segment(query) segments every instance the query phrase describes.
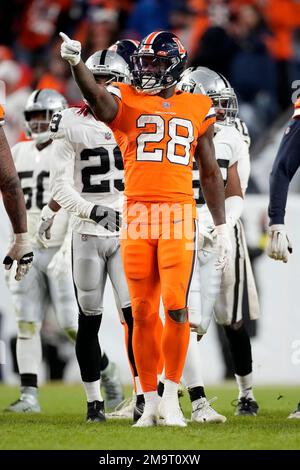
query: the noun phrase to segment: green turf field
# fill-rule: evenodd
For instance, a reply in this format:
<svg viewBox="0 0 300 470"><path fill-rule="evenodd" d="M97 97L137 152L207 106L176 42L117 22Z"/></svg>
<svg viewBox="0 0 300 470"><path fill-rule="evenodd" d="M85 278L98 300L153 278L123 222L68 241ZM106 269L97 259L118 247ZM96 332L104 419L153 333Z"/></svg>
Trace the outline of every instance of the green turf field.
<svg viewBox="0 0 300 470"><path fill-rule="evenodd" d="M234 409L230 402L236 398L236 391L233 384L208 388L209 397L218 396L218 400L214 404L217 410L229 418L226 424L190 424L183 429L160 427L148 429L132 429L130 421L110 421L104 424L86 424L84 420L85 408L84 396L80 385L68 385L54 384L41 387L40 398L43 411L40 415L28 414L18 415L0 412L0 449L131 449L164 449L168 450L187 449L300 449L300 420L286 420L287 416L300 399L300 388L277 386L256 388L256 397L261 408L259 417L233 417ZM0 410L18 397L16 387L0 386ZM181 403L188 418L191 409L186 394Z"/></svg>

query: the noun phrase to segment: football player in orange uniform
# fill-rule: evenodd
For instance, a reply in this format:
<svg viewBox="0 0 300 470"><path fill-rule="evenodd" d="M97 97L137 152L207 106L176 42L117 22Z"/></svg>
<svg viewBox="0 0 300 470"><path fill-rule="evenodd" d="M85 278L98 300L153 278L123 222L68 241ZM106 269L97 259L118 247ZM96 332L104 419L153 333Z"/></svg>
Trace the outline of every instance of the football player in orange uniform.
<svg viewBox="0 0 300 470"><path fill-rule="evenodd" d="M230 249L230 242L225 221L224 198L224 188L219 168L215 158L212 140L215 117L210 97L174 91L185 67L187 54L179 39L170 32L155 32L145 37L132 57L133 69L133 85L115 84L110 90L96 85L93 77L80 58L81 47L79 42L71 40L62 32L61 56L70 63L76 81L97 118L105 122L113 130L124 158L126 203L122 233L122 255L132 303L134 322L133 344L137 367L145 398L144 414L134 426L143 427L155 425L159 414L162 424L173 426L186 426L177 397L178 384L181 376L189 340L188 303L189 288L194 267L197 238L196 215L192 186L192 174L193 156L198 161L203 192L214 219L219 253L217 268L222 269L226 264ZM166 382L163 396L160 404L157 393L157 367L161 350L164 358ZM156 333L159 319L159 303L162 295L165 311L165 324L161 340ZM107 218L109 224L113 214L99 207L99 219Z"/></svg>
<svg viewBox="0 0 300 470"><path fill-rule="evenodd" d="M4 125L4 109L0 104L0 190L2 194L3 202L12 225L14 236L14 240L3 262L7 271L11 268L16 259L17 265L15 279L20 280L28 271L32 264L33 258L33 254L29 236L27 232L27 222L25 202L23 193L18 175L15 168L9 146L2 126Z"/></svg>

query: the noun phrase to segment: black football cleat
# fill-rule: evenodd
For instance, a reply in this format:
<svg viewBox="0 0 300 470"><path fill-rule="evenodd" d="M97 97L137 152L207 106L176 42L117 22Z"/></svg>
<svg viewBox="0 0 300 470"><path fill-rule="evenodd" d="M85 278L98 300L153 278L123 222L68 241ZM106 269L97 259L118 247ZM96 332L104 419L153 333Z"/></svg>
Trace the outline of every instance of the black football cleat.
<svg viewBox="0 0 300 470"><path fill-rule="evenodd" d="M238 400L238 402L236 408L235 415L238 416L257 416L258 411L259 407L256 401L250 398L243 397Z"/></svg>
<svg viewBox="0 0 300 470"><path fill-rule="evenodd" d="M136 422L137 422L142 415L144 410L145 403L142 401L140 402L135 404L133 412L133 421Z"/></svg>
<svg viewBox="0 0 300 470"><path fill-rule="evenodd" d="M105 422L106 420L104 406L104 401L99 401L95 400L97 401L89 402L87 404L87 414L86 421L87 423L96 422L96 423Z"/></svg>

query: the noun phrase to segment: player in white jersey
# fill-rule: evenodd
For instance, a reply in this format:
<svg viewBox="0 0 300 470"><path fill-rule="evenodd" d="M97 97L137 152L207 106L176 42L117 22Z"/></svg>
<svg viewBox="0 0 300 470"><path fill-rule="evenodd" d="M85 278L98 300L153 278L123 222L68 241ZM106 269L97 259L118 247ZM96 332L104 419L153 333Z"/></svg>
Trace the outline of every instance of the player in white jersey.
<svg viewBox="0 0 300 470"><path fill-rule="evenodd" d="M105 420L104 404L100 391L100 375L99 362L100 348L98 336L103 310L103 297L107 274L112 283L121 322L127 325L129 339L126 344L131 367L136 380L137 396L141 395L131 344L133 322L129 295L126 280L123 272L119 241L120 215L123 203L123 163L120 150L115 141L113 133L106 125L95 119L89 108L86 104L82 109L71 108L53 116L50 128L52 137L58 146L52 160L51 175L51 192L54 201L72 215L73 238L72 242L73 276L77 299L80 311L79 318L79 326L76 344L76 353L87 398L87 420L101 422ZM87 60L87 65L94 75L97 82L108 84L113 81L129 81L130 72L127 64L115 51L103 50L95 53ZM47 206L43 212L43 220L40 233L44 232L47 224L56 214Z"/></svg>
<svg viewBox="0 0 300 470"><path fill-rule="evenodd" d="M249 152L250 138L245 124L236 117L238 110L237 98L229 83L223 76L204 67L187 69L180 85L181 89L194 93L207 93L213 101L217 117L214 141L215 151L224 181L225 189L226 220L230 227L233 250L233 255L225 272L221 273L214 268L216 258L213 235L214 226L212 218L199 187L199 180L195 176L195 192L197 203L201 244L198 256L198 266L192 283L189 314L192 329L189 348L183 375L183 380L188 388L192 404L192 420L200 422L224 422L225 418L214 411L206 399L201 371L199 343L197 342L207 330L213 313L217 322L223 326L230 345L239 392L236 415L257 415L258 407L252 391L252 355L249 335L243 323L242 301L244 289L247 288L250 319L257 319L259 312L258 299L246 243L244 231L240 218L243 210L245 194L250 172L250 159Z"/></svg>
<svg viewBox="0 0 300 470"><path fill-rule="evenodd" d="M66 99L53 89L35 90L28 99L25 110L25 116L27 128L32 140L18 143L12 149L13 158L21 183L26 202L28 230L35 253L34 262L32 268L26 277L19 282L11 275L7 281L11 292L16 315L18 335L17 340L17 359L21 382L21 398L8 407L7 411L22 412L26 411L37 412L41 411L37 396L38 374L42 356L40 330L49 303L53 307L59 325L71 339L75 342L76 330L76 317L77 307L75 299L69 262L65 255L70 237L68 228L69 217L65 210L61 212L53 225L53 235L48 249L44 248L35 237L37 226L43 206L50 200L49 178L51 150L56 144L51 144L50 135L47 129L53 113L67 107Z"/></svg>

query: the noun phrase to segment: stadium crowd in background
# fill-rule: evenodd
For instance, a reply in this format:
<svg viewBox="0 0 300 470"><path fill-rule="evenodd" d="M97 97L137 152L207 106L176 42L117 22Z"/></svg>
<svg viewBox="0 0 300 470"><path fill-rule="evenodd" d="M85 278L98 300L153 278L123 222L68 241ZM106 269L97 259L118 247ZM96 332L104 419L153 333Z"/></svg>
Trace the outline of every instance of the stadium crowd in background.
<svg viewBox="0 0 300 470"><path fill-rule="evenodd" d="M2 27L0 33L0 79L6 83L7 98L6 109L6 134L11 145L24 138L22 116L20 112L32 90L36 88L53 88L64 94L71 104L79 104L81 97L67 66L60 58L58 32L63 30L72 37L81 41L84 47L83 60L95 51L109 46L117 39L128 37L140 39L152 30L172 30L181 38L189 53L189 65L203 65L224 74L230 81L237 93L240 105L240 116L247 122L253 142L257 140L268 126L291 104L292 83L300 73L300 2L293 0L104 0L2 0L0 15Z"/></svg>

